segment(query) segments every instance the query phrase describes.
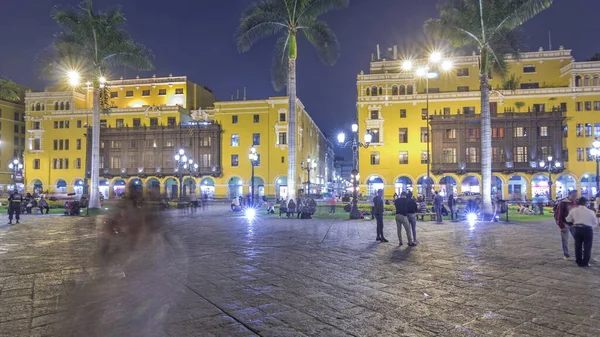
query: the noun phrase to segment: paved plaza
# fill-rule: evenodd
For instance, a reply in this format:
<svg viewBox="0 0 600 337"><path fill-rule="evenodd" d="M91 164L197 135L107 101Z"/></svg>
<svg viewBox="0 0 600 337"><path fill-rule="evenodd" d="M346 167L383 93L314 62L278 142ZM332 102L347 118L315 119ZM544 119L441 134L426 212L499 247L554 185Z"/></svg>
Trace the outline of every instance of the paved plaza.
<svg viewBox="0 0 600 337"><path fill-rule="evenodd" d="M562 258L558 228L552 221L530 224L478 224L474 227L459 223L420 223L418 229L419 247L398 247L395 224L386 220L385 231L390 243L375 243L375 223L371 221L281 219L263 216L253 223L216 206L213 210L185 216L177 211L165 212L165 232L150 234L132 249L122 243L108 262L98 257L100 228L107 217L28 216L17 226L0 225L0 336L277 336L600 336L600 238L594 243L593 268L580 268Z"/></svg>

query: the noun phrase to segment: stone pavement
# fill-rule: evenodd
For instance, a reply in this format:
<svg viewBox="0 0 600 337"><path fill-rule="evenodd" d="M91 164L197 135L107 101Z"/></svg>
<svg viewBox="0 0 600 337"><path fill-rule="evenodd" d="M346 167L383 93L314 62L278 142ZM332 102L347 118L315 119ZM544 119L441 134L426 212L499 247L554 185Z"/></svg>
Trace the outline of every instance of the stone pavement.
<svg viewBox="0 0 600 337"><path fill-rule="evenodd" d="M81 218L57 216L28 216L17 226L0 226L0 336L294 336L600 336L600 264L584 269L562 259L558 229L552 222L529 224L478 224L473 228L461 223L419 223L419 246L398 248L395 226L387 220L385 230L389 244L375 243L375 223L370 221L279 219L275 217L262 217L251 223L239 216L227 214L223 207L194 215L182 215L175 211L168 212L164 221L170 235L150 237L132 251L123 247L108 264L98 258L99 229L105 217ZM593 257L599 259L600 245L596 239Z"/></svg>

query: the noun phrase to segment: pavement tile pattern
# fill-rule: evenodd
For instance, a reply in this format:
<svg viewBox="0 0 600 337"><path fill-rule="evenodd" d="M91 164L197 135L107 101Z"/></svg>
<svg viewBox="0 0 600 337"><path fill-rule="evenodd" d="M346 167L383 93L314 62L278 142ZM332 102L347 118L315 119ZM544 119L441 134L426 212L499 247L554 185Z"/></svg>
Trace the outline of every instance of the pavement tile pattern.
<svg viewBox="0 0 600 337"><path fill-rule="evenodd" d="M20 225L0 226L0 336L277 336L600 336L600 263L589 268L580 268L562 258L558 228L552 221L528 224L477 224L473 227L460 223L418 223L418 247L398 247L395 224L390 220L385 222L385 232L390 243L375 243L375 223L371 221L281 219L262 215L252 223L219 207L191 215L168 210L159 218L164 227L158 232L142 234L136 243L123 236L111 244L111 254L104 258L98 253L102 242L101 228L108 217L25 216ZM593 264L600 259L600 243L594 242Z"/></svg>

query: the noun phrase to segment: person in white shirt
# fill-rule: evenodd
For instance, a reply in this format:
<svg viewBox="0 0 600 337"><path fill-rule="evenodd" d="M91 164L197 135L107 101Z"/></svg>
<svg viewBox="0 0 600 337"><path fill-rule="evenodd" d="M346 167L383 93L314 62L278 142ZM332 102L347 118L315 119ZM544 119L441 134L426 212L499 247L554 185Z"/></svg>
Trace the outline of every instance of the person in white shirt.
<svg viewBox="0 0 600 337"><path fill-rule="evenodd" d="M580 197L577 202L578 207L573 207L569 212L566 218L567 224L571 225L573 230L572 232L575 243L576 264L581 267L589 267L589 261L591 257L591 253L593 238L593 226L597 224L597 220L595 212L586 207L588 200L584 197Z"/></svg>

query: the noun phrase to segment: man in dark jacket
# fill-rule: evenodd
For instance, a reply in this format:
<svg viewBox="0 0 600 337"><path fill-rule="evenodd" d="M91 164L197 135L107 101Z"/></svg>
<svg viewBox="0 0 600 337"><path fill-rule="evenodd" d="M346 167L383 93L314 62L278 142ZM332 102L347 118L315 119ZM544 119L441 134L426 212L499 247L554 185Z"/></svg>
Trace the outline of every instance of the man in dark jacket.
<svg viewBox="0 0 600 337"><path fill-rule="evenodd" d="M390 242L383 236L383 220L384 208L383 193L383 189L379 189L376 196L373 199L373 215L376 220L377 226L377 241L384 242Z"/></svg>
<svg viewBox="0 0 600 337"><path fill-rule="evenodd" d="M416 225L417 222L416 213L418 213L418 206L415 199L414 198L412 191L408 191L406 196L407 198L407 214L408 220L412 230L413 240L414 243L417 244Z"/></svg>
<svg viewBox="0 0 600 337"><path fill-rule="evenodd" d="M9 212L9 224L12 224L13 216L14 214L16 217L16 223L19 224L21 209L21 205L23 201L23 195L20 193L15 189L8 199L9 201L8 214Z"/></svg>
<svg viewBox="0 0 600 337"><path fill-rule="evenodd" d="M556 223L560 229L561 233L561 239L564 258L567 259L570 257L569 253L568 244L568 240L570 231L570 227L567 222L566 218L572 208L577 207L576 198L577 200L577 190L571 190L566 198L560 200L557 206L556 211L554 215Z"/></svg>
<svg viewBox="0 0 600 337"><path fill-rule="evenodd" d="M396 210L396 214L395 218L397 227L397 231L399 242L399 246L403 246L402 231L402 227L405 230L409 246L414 246L415 244L413 240L411 232L411 228L408 217L409 212L408 207L408 203L409 199L405 196L407 196L406 192L402 192L399 198L394 201L394 203Z"/></svg>
<svg viewBox="0 0 600 337"><path fill-rule="evenodd" d="M454 211L455 203L454 196L452 192L449 193L448 201L448 205L451 217L451 220L454 220Z"/></svg>

